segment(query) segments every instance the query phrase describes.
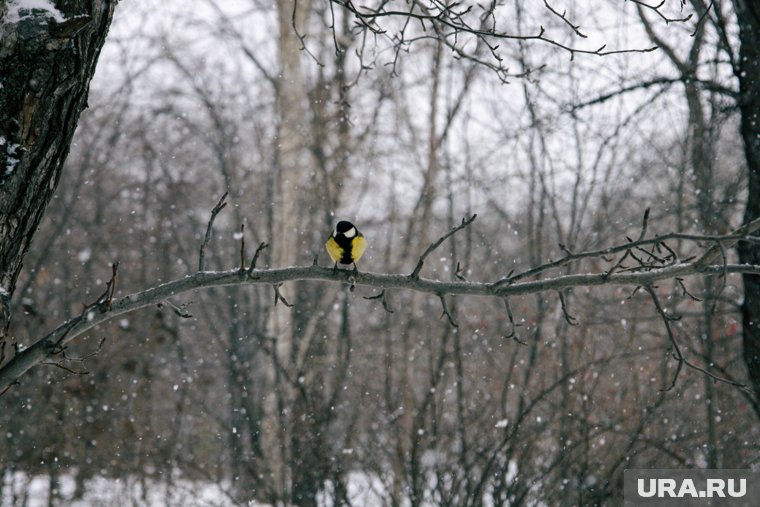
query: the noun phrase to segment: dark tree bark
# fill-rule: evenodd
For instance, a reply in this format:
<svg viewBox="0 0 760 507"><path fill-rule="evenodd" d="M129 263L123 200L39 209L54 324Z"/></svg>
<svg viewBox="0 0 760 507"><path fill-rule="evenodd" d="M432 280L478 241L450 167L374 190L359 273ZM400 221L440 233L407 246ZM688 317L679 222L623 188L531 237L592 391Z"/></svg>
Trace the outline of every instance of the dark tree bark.
<svg viewBox="0 0 760 507"><path fill-rule="evenodd" d="M748 172L748 196L744 219L747 222L760 216L760 4L753 0L734 0L740 32L740 55L737 73L740 84L741 135L744 141ZM744 341L743 345L745 360L753 387L760 401L760 275L743 274L744 298L742 308ZM757 264L760 260L760 247L742 241L738 249L741 262Z"/></svg>
<svg viewBox="0 0 760 507"><path fill-rule="evenodd" d="M9 303L24 259L47 205L55 191L81 111L86 107L89 86L100 51L105 41L117 0L50 0L50 10L36 9L11 12L7 0L0 0L0 287L0 342L7 332L10 315Z"/></svg>

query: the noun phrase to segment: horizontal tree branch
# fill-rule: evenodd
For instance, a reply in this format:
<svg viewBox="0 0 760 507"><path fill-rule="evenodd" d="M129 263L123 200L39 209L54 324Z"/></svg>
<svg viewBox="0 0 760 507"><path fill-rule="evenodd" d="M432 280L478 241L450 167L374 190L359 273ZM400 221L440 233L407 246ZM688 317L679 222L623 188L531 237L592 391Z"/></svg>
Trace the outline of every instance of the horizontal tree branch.
<svg viewBox="0 0 760 507"><path fill-rule="evenodd" d="M165 301L174 296L203 288L238 285L268 285L274 288L275 300L292 307L279 291L284 282L312 280L345 283L353 287L360 285L381 289L384 296L387 289L405 289L437 295L451 324L457 325L447 308L445 295L464 295L502 298L506 302L508 297L555 290L562 294L562 290L575 287L603 285L631 285L651 289L656 281L675 279L683 286L682 279L687 276L701 274L751 273L760 275L760 265L727 264L725 252L739 241L757 241L755 234L760 230L760 219L754 220L723 236L702 236L677 233L646 239L649 209L644 214L641 231L637 240L628 239L627 243L600 250L575 253L560 245L566 256L514 276L508 275L493 283L468 281L460 278L456 281L443 281L426 279L419 276L425 258L450 237L471 224L477 216L472 215L429 246L420 257L411 275L365 273L318 266L316 257L313 265L263 270L255 269L257 258L267 243L259 245L247 270L245 266L245 252L241 247L240 268L227 271L204 271L114 300L118 262L112 266L112 275L104 293L93 303L85 306L79 315L68 320L26 349L20 351L4 365L0 362L0 396L4 393L29 369L64 351L67 343L96 326L120 315ZM550 269L588 257L596 257L614 264L610 269L597 273L574 274L534 280L521 280L541 274ZM699 256L682 259L663 241L677 237L699 242L709 241L710 245ZM203 267L203 252L209 240L213 220L224 205L225 194L212 211L200 255L199 266ZM625 253L615 261L604 256L613 253ZM623 266L623 261L630 258L636 263L631 267ZM514 323L507 303L510 321ZM565 315L570 320L563 300ZM384 309L389 309L384 299ZM642 246L652 246L647 250Z"/></svg>
<svg viewBox="0 0 760 507"><path fill-rule="evenodd" d="M336 270L315 265L253 271L252 277L247 270L243 271L236 269L225 271L201 272L114 300L110 304L110 309L105 304L67 321L28 348L19 353L0 368L0 392L4 391L21 377L26 371L57 353L70 341L98 325L116 317L138 309L157 304L173 296L205 288L239 285L268 285L277 287L286 282L310 280L353 284L387 290L392 289L412 290L440 296L453 295L481 296L503 298L509 296L524 295L553 290L604 285L620 285L649 286L659 281L701 274L747 273L760 274L760 265L727 264L700 266L699 260L644 272L600 273L577 274L520 282L502 286L491 283L456 281L440 281L400 274L356 273L351 270Z"/></svg>
<svg viewBox="0 0 760 507"><path fill-rule="evenodd" d="M657 77L649 80L631 84L602 94L588 100L570 105L568 112L575 113L582 109L587 107L604 103L616 97L622 96L634 91L645 90L657 86L662 86L666 87L675 84L680 83L717 93L733 99L737 99L739 95L739 91L723 85L716 81L694 78L688 78L684 76L677 77Z"/></svg>

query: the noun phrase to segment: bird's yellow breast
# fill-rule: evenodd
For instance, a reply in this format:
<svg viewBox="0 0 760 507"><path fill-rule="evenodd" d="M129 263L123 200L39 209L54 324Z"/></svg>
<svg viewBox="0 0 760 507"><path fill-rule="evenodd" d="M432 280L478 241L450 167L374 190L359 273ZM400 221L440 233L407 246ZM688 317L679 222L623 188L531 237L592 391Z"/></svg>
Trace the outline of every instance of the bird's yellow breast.
<svg viewBox="0 0 760 507"><path fill-rule="evenodd" d="M330 236L325 246L328 253L331 259L334 263L349 264L357 262L362 256L366 248L367 243L363 235L359 233L343 245L339 244L333 236Z"/></svg>
<svg viewBox="0 0 760 507"><path fill-rule="evenodd" d="M326 248L329 255L332 261L336 263L340 261L343 255L344 250L338 244L335 240L331 235L326 244Z"/></svg>
<svg viewBox="0 0 760 507"><path fill-rule="evenodd" d="M366 248L367 243L363 235L360 234L353 238L352 245L351 257L353 262L358 261L362 256Z"/></svg>

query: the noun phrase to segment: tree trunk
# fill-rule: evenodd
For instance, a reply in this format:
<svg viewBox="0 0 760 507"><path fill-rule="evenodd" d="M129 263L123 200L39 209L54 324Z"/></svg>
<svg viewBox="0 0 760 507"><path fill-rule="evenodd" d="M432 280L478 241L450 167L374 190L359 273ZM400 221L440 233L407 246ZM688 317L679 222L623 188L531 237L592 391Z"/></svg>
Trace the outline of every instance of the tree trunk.
<svg viewBox="0 0 760 507"><path fill-rule="evenodd" d="M283 0L277 2L278 16L279 78L277 82L277 109L278 119L276 157L272 202L271 260L279 266L292 266L309 259L310 235L300 228L302 224L307 223L308 207L315 165L312 161L308 101L305 79L301 67L301 42L297 35L305 33L307 18L311 8L309 1ZM276 370L279 366L272 362L272 377L275 383L275 390L267 406L266 426L272 434L266 441L276 442L275 448L268 452L284 504L293 503L300 506L309 505L308 498L293 498L294 494L304 496L297 486L303 479L302 475L291 467L300 457L293 454L293 423L295 393L292 387ZM295 329L293 311L283 303L273 308L268 321L268 335L274 338L273 352L280 367L288 368L291 362ZM285 298L292 296L285 291Z"/></svg>
<svg viewBox="0 0 760 507"><path fill-rule="evenodd" d="M89 86L100 51L104 43L116 4L116 0L85 0L55 1L61 7L56 10L50 2L50 10L13 8L4 0L0 1L0 119L0 344L7 333L10 316L9 302L26 254L48 203L56 188L81 111L86 107Z"/></svg>
<svg viewBox="0 0 760 507"><path fill-rule="evenodd" d="M741 134L744 140L748 174L748 196L744 219L745 223L760 216L760 5L751 0L733 0L740 30L741 42L738 75L740 87ZM744 342L744 356L752 386L756 393L760 393L760 276L753 274L743 274L744 298L742 307ZM738 249L741 262L757 264L760 260L760 247L746 242L740 242ZM757 395L760 403L760 394Z"/></svg>

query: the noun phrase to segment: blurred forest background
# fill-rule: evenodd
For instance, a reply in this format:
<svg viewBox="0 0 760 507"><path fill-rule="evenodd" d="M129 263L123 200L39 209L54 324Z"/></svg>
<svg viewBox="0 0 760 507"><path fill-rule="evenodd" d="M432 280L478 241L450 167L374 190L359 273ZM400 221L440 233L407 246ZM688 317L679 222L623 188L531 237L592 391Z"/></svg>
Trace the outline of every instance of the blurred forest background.
<svg viewBox="0 0 760 507"><path fill-rule="evenodd" d="M574 251L602 248L638 235L644 210L651 207L650 232L726 233L741 222L747 192L732 62L738 45L735 14L726 2L695 0L667 6L666 16L691 20L666 23L658 13L631 2L564 2L568 15L590 39L579 39L572 28L537 2L508 2L499 13L514 32L532 33L542 26L559 43L613 49L661 46L656 52L577 56L540 41L502 41L499 51L514 78L453 52L445 43L410 24L407 47L387 35L355 31L353 16L325 1L289 2L236 1L162 2L135 0L119 4L59 188L31 248L15 294L12 333L22 345L44 334L102 292L112 261L120 260L118 292L123 295L194 272L210 210L226 190L230 204L218 217L207 255L207 269L230 269L238 264L241 223L249 245L270 242L261 259L267 267L330 262L322 247L337 219L352 219L370 242L359 270L408 274L427 245L473 212L479 219L436 251L422 275L448 281L458 272L469 280L490 281L563 255L559 243ZM450 326L436 297L407 291L386 291L391 314L368 288L304 281L280 288L293 307L276 306L269 287L216 288L171 301L193 318L182 318L168 305L141 311L99 328L71 347L70 356L91 354L106 337L100 354L70 368L86 376L45 365L34 370L0 399L1 505L24 505L32 496L54 506L93 500L98 480L115 479L102 504L244 505L251 501L276 505L620 505L624 468L745 468L759 465L760 415L750 394L687 369L671 389L675 367L663 321L644 291L632 295L632 287L602 287L565 292L568 320L556 292L511 299L517 340L501 300L461 297L448 300L459 327ZM657 290L668 311L683 317L672 324L690 358L719 375L746 382L741 343L741 279L733 275L685 279L662 283ZM216 484L213 499L195 495L193 484ZM578 262L571 272L597 272L605 267ZM489 62L489 49L473 42L472 53ZM686 256L694 244L674 241L670 247Z"/></svg>

